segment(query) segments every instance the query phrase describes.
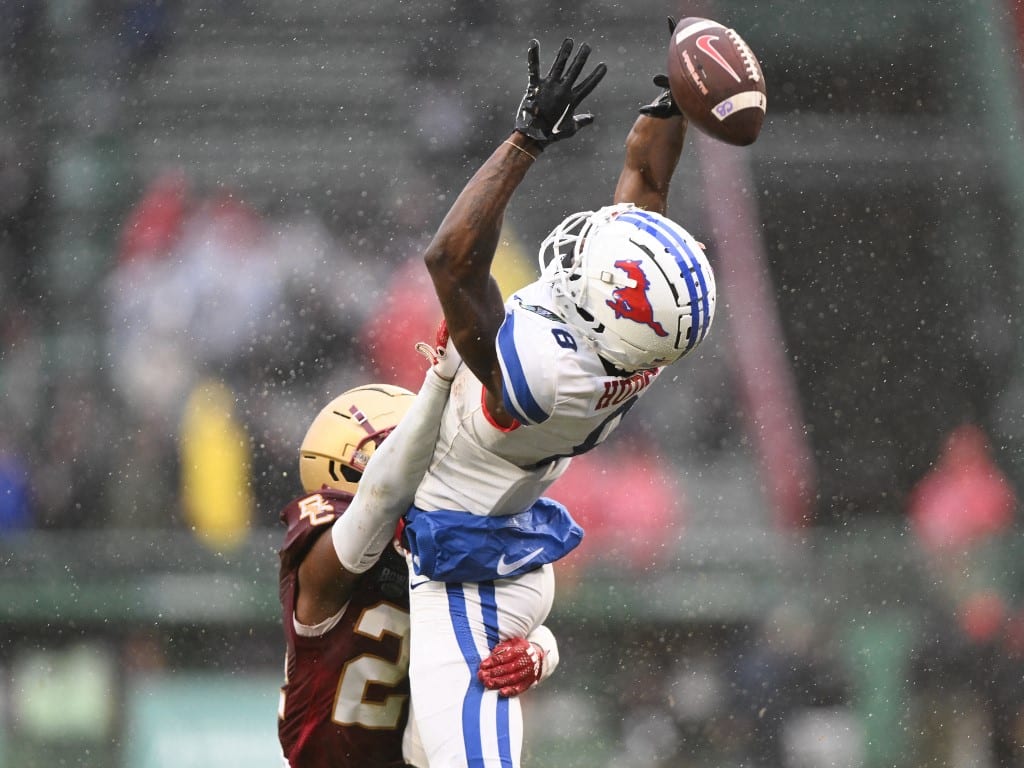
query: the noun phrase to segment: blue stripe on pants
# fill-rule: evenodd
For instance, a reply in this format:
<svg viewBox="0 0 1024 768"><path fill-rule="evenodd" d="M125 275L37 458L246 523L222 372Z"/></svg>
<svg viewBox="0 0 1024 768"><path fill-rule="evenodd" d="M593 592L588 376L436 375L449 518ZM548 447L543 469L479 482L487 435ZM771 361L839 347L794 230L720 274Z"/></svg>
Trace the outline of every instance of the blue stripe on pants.
<svg viewBox="0 0 1024 768"><path fill-rule="evenodd" d="M455 636L470 674L470 682L463 701L462 718L464 747L469 768L484 768L482 739L480 727L481 715L481 705L485 689L476 676L481 661L474 642L467 612L465 594L462 584L450 583L446 585L449 608L449 614ZM493 648L498 642L497 607L493 582L485 582L478 585L488 647ZM512 768L509 722L509 701L499 695L497 706L497 737L501 767Z"/></svg>
<svg viewBox="0 0 1024 768"><path fill-rule="evenodd" d="M498 618L494 582L482 582L478 587L481 602L483 618L487 635L488 648L492 649L499 643L498 626ZM509 768L513 765L511 753L509 718L509 699L499 694L497 704L496 721L499 752L502 766Z"/></svg>

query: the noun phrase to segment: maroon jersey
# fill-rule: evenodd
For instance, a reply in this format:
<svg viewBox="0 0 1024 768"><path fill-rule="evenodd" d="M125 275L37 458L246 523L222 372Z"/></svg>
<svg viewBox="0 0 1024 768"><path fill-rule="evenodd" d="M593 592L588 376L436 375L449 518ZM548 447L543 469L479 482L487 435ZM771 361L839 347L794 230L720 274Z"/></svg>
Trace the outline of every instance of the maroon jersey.
<svg viewBox="0 0 1024 768"><path fill-rule="evenodd" d="M392 547L387 548L380 561L360 578L339 622L317 637L298 635L293 624L298 567L317 538L328 530L353 499L351 494L327 489L293 500L280 514L288 529L280 555L280 596L287 647L285 678L279 710L279 740L292 768L395 768L403 765L401 742L408 715L409 620L406 563Z"/></svg>

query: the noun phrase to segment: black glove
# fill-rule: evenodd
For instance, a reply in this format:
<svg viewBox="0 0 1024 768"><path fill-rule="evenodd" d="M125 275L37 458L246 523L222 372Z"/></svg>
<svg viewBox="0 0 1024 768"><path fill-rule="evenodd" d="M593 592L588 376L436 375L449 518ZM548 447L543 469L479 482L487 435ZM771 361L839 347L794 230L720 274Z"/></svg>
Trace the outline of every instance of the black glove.
<svg viewBox="0 0 1024 768"><path fill-rule="evenodd" d="M674 101L670 89L668 77L660 73L653 78L654 85L664 90L655 100L639 109L640 114L656 118L669 118L682 115L682 113ZM673 17L669 16L667 20L671 39L677 23Z"/></svg>
<svg viewBox="0 0 1024 768"><path fill-rule="evenodd" d="M593 122L593 114L572 114L577 105L596 87L607 71L606 65L602 62L578 85L574 85L590 53L589 45L582 44L563 76L566 63L573 47L573 39L566 38L563 43L546 77L542 80L539 75L539 44L537 40L530 40L528 52L529 83L516 117L515 130L535 140L542 145L573 136L580 128Z"/></svg>
<svg viewBox="0 0 1024 768"><path fill-rule="evenodd" d="M669 118L682 115L681 111L674 101L669 86L668 76L659 74L654 77L653 81L656 86L665 89L655 100L639 109L640 114L655 118Z"/></svg>

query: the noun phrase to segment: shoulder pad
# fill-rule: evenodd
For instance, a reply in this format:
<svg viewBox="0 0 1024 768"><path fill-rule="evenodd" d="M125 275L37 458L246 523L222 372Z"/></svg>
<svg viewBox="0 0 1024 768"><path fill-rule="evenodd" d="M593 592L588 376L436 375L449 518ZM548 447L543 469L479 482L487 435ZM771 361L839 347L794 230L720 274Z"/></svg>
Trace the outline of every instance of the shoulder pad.
<svg viewBox="0 0 1024 768"><path fill-rule="evenodd" d="M550 417L557 397L560 370L559 361L566 350L576 348L575 337L561 321L543 307L525 307L509 309L497 335L496 348L503 378L503 400L505 409L522 424L541 424Z"/></svg>
<svg viewBox="0 0 1024 768"><path fill-rule="evenodd" d="M331 526L348 507L352 500L352 494L324 487L320 491L304 495L291 501L281 513L281 518L287 527L284 543L280 552L282 560L288 559L301 560L315 541L323 532L330 530Z"/></svg>

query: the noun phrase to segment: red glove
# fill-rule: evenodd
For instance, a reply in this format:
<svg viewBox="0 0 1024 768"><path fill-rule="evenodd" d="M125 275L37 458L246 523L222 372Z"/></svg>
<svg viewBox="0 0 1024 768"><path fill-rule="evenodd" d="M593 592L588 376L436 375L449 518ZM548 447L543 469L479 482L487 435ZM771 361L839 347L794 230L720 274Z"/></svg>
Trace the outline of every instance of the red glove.
<svg viewBox="0 0 1024 768"><path fill-rule="evenodd" d="M523 638L514 638L502 642L495 646L491 654L481 662L477 675L478 679L486 688L499 691L502 696L511 697L522 693L540 680L545 653L540 646Z"/></svg>

